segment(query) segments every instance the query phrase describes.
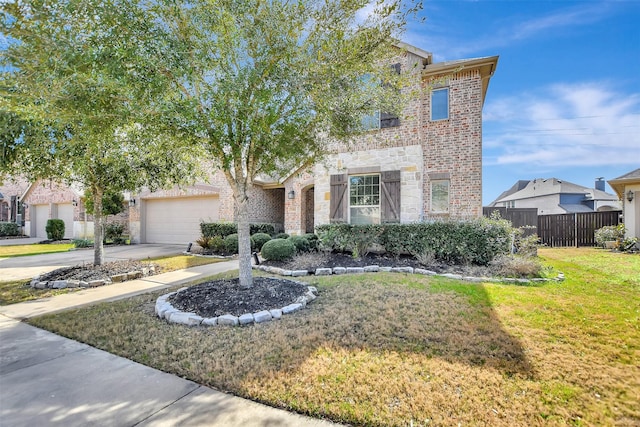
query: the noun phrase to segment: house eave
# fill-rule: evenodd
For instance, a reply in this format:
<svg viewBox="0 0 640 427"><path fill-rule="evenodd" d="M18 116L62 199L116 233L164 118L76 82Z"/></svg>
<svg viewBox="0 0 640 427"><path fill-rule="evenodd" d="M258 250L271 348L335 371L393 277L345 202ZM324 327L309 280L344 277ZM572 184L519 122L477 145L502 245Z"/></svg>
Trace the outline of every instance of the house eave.
<svg viewBox="0 0 640 427"><path fill-rule="evenodd" d="M616 179L608 180L607 182L616 193L620 200L623 200L625 187L627 185L631 185L640 184L640 178L630 178L624 179Z"/></svg>
<svg viewBox="0 0 640 427"><path fill-rule="evenodd" d="M482 103L484 103L490 79L494 74L497 67L499 56L486 57L455 61L444 62L427 65L422 72L423 78L431 78L448 74L456 74L466 70L471 70L478 69L482 79Z"/></svg>

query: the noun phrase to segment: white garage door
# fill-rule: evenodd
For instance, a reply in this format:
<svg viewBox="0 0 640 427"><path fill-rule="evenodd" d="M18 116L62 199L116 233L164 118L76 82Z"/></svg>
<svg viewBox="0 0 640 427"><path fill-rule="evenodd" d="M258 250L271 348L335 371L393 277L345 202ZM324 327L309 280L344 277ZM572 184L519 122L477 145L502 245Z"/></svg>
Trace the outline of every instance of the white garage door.
<svg viewBox="0 0 640 427"><path fill-rule="evenodd" d="M153 199L143 200L145 213L144 218L145 239L146 243L186 244L194 241L201 236L200 222L214 222L218 220L219 200L217 196L207 197L177 198L167 199Z"/></svg>
<svg viewBox="0 0 640 427"><path fill-rule="evenodd" d="M73 227L74 223L73 218L73 208L72 204L58 204L57 207L57 218L63 220L65 225L65 231L64 238L73 238Z"/></svg>
<svg viewBox="0 0 640 427"><path fill-rule="evenodd" d="M47 221L49 218L49 205L45 204L46 205L32 205L28 208L31 209L30 215L31 221L32 237L36 237L44 239L47 239L46 228Z"/></svg>

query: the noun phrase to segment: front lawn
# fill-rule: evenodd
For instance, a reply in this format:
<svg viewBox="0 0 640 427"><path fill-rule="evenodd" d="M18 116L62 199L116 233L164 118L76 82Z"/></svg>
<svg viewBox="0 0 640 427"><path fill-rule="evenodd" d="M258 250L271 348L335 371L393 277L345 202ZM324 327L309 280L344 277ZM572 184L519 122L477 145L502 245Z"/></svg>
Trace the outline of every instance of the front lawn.
<svg viewBox="0 0 640 427"><path fill-rule="evenodd" d="M157 293L29 320L33 324L108 351L215 388L286 409L357 425L636 425L640 424L638 361L640 357L640 256L589 249L544 249L539 252L546 264L566 274L567 281L526 287L493 283L471 284L441 278L385 273L309 279L320 290L320 297L302 311L273 322L239 328L184 327L157 319L152 313Z"/></svg>
<svg viewBox="0 0 640 427"><path fill-rule="evenodd" d="M45 254L50 253L65 252L75 247L74 244L62 244L38 244L22 245L0 246L0 258L23 256Z"/></svg>

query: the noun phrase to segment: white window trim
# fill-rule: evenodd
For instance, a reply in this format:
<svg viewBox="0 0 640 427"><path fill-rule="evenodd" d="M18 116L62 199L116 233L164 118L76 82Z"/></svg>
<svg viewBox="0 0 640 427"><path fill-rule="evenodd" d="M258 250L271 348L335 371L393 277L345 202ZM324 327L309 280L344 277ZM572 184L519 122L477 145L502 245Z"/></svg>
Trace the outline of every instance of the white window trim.
<svg viewBox="0 0 640 427"><path fill-rule="evenodd" d="M382 192L381 184L381 174L378 172L374 172L370 173L360 173L352 174L348 175L348 186L347 190L348 194L347 219L349 224L352 224L351 217L351 208L367 208L369 207L378 209L378 224L382 223L382 210L381 197L382 197L381 190ZM351 201L351 178L359 176L378 176L378 205L358 205L352 206Z"/></svg>

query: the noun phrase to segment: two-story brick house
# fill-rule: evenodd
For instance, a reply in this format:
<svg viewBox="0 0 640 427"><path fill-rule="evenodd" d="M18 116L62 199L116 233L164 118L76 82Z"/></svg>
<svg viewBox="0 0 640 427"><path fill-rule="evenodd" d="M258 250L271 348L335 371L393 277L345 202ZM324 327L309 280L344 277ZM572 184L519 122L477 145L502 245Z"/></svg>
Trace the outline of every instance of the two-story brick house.
<svg viewBox="0 0 640 427"><path fill-rule="evenodd" d="M371 130L355 138L351 144L336 144L329 155L314 165L304 167L281 179L259 179L251 197L252 222L267 222L291 234L311 233L315 226L332 222L369 223L397 222L406 223L442 217L457 218L477 217L482 215L482 109L490 79L496 70L498 56L434 63L432 54L401 42L398 63L393 65L399 73L410 73L414 83L411 89L416 94L399 116L373 113L367 122ZM129 212L129 232L133 242L185 244L198 238L200 221L234 221L232 191L221 173L214 173L207 182L188 187L128 195L131 201Z"/></svg>

